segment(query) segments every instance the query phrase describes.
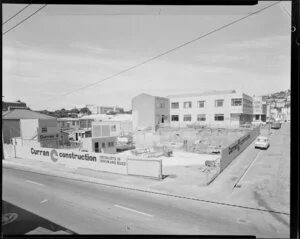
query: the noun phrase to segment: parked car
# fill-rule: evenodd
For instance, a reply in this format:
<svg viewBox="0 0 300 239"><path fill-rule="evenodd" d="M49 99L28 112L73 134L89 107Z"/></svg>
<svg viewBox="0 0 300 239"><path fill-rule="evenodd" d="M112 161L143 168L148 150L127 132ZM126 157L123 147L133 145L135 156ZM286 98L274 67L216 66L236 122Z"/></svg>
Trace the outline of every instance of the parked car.
<svg viewBox="0 0 300 239"><path fill-rule="evenodd" d="M281 122L279 121L275 121L277 122L273 122L271 126L272 129L280 129L281 127Z"/></svg>
<svg viewBox="0 0 300 239"><path fill-rule="evenodd" d="M257 137L257 138L255 142L255 148L267 149L270 146L268 138L264 136L261 136Z"/></svg>

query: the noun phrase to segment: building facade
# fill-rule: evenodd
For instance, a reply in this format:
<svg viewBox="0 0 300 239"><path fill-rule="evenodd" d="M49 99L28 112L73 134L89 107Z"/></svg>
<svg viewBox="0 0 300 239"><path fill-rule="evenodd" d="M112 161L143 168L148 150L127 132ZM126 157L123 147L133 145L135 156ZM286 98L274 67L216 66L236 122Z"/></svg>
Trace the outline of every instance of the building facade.
<svg viewBox="0 0 300 239"><path fill-rule="evenodd" d="M47 119L52 120L56 122L56 118L50 116L25 109L14 109L16 110L9 111L3 114L2 115L2 125L3 139L4 143L8 144L12 143L12 138L19 137L21 137L21 128L20 121L23 119ZM35 131L33 132L36 132L36 128ZM56 125L57 127L57 122Z"/></svg>
<svg viewBox="0 0 300 239"><path fill-rule="evenodd" d="M56 118L52 119L21 119L20 122L20 138L22 141L22 145L30 145L35 144L35 145L39 144L40 147L57 148L59 144L59 140L60 132L59 128L57 127L57 123Z"/></svg>
<svg viewBox="0 0 300 239"><path fill-rule="evenodd" d="M261 96L253 96L253 122L259 122L257 123L266 122L267 112L267 105L265 101L264 102Z"/></svg>
<svg viewBox="0 0 300 239"><path fill-rule="evenodd" d="M171 126L176 127L183 127L192 124L206 125L213 127L238 127L244 124L253 122L253 98L241 92L236 92L234 89L229 91L213 91L196 94L171 95L167 97L170 99L170 108Z"/></svg>
<svg viewBox="0 0 300 239"><path fill-rule="evenodd" d="M170 103L168 98L154 96L143 93L132 99L132 118L133 130L136 130L150 128L153 130L155 130L162 125L169 124L170 120Z"/></svg>

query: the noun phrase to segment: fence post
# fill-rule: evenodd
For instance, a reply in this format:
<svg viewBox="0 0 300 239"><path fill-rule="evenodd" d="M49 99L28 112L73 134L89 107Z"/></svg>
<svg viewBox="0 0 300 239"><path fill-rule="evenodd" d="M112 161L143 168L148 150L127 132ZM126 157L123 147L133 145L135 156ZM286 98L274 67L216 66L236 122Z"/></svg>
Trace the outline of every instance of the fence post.
<svg viewBox="0 0 300 239"><path fill-rule="evenodd" d="M162 158L160 161L160 178L162 181L163 177L163 173L162 166L163 168L162 163Z"/></svg>

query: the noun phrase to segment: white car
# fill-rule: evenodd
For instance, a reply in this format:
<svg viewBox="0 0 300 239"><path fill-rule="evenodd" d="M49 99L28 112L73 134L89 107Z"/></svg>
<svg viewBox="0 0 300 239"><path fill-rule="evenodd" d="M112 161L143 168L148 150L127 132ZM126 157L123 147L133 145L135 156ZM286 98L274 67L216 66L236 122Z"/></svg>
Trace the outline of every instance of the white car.
<svg viewBox="0 0 300 239"><path fill-rule="evenodd" d="M255 148L267 149L270 146L268 138L264 136L261 136L257 137L257 138L255 142Z"/></svg>

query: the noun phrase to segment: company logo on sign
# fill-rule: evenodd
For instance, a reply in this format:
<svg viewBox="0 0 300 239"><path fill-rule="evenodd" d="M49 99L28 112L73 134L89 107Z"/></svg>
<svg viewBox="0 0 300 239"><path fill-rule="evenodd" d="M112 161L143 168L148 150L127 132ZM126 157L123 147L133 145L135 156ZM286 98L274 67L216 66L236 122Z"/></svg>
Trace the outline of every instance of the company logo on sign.
<svg viewBox="0 0 300 239"><path fill-rule="evenodd" d="M230 154L235 150L240 151L240 146L250 138L250 134L249 134L243 138L238 140L234 145L228 148L229 150L228 154Z"/></svg>
<svg viewBox="0 0 300 239"><path fill-rule="evenodd" d="M51 160L54 162L56 162L58 159L58 155L57 151L53 149L50 153Z"/></svg>
<svg viewBox="0 0 300 239"><path fill-rule="evenodd" d="M52 140L57 138L58 136L58 134L54 135L40 135L39 137L41 141L46 140Z"/></svg>

